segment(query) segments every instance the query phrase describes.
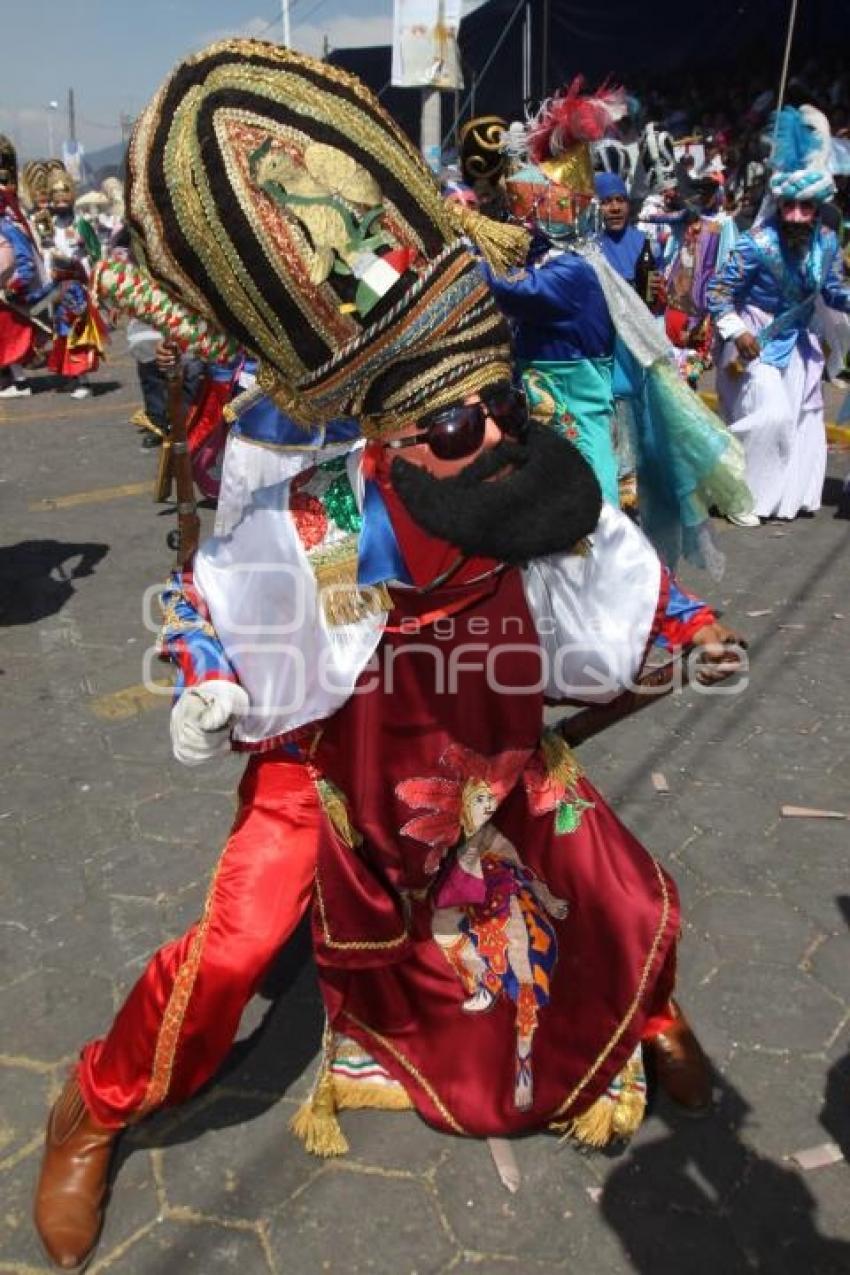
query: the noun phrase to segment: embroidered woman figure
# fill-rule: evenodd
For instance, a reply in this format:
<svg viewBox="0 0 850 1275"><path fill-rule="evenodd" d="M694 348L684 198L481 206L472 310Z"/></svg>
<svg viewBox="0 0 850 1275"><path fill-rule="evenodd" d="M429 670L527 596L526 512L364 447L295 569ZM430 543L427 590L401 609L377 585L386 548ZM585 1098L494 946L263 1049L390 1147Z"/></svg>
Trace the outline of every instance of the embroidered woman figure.
<svg viewBox="0 0 850 1275"><path fill-rule="evenodd" d="M518 1109L528 1109L533 1099L531 1052L540 1007L548 1003L550 979L557 957L557 939L550 918L561 920L567 916L568 904L555 896L520 859L514 846L488 821L462 847L436 893L432 927L433 936L459 978L467 996L461 1008L468 1013L480 1013L491 1009L502 994L516 1005L516 1051L515 1102ZM478 902L466 902L478 882L484 898Z"/></svg>

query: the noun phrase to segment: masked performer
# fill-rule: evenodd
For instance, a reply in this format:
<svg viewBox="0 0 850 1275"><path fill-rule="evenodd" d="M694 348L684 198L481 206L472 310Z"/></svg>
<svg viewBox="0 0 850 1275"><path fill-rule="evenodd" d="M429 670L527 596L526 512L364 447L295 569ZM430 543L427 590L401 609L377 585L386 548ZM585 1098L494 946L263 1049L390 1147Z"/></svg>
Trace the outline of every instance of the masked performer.
<svg viewBox="0 0 850 1275"><path fill-rule="evenodd" d="M0 396L7 398L29 396L32 391L26 380L24 368L34 354L40 326L31 311L50 291L31 232L17 202L17 170L14 150L6 139L0 138Z"/></svg>
<svg viewBox="0 0 850 1275"><path fill-rule="evenodd" d="M686 205L680 225L680 243L667 268L667 303L665 323L669 338L678 349L694 351L704 365L709 365L712 337L707 290L714 273L724 265L734 244L737 233L733 218L722 209L722 189L714 177L704 176L696 181L680 180L679 189L684 195Z"/></svg>
<svg viewBox="0 0 850 1275"><path fill-rule="evenodd" d="M198 1091L225 1058L247 1000L308 907L329 1025L320 1080L296 1123L307 1144L326 1154L344 1149L333 1109L355 1054L373 1085L371 1105L413 1105L431 1124L459 1135L503 1135L557 1126L597 1144L637 1126L643 1109L642 1044L656 1052L662 1083L693 1112L705 1111L710 1095L702 1053L671 998L680 915L674 884L591 788L560 736L543 733L543 696L609 699L641 666L648 643L666 624L671 581L643 536L619 511L601 505L598 484L580 454L555 431L529 423L522 398L512 391L509 336L478 266L420 156L359 81L336 69L261 41L223 41L180 64L139 120L130 146L128 208L139 261L204 323L214 323L258 359L258 387L302 429L301 457L278 447L269 418L248 438L235 426L229 440L215 533L167 599L166 648L185 670L171 725L177 755L197 762L229 743L250 754L237 822L216 867L199 922L155 956L104 1038L88 1043L50 1117L35 1220L50 1255L67 1269L87 1258L99 1231L110 1155L122 1127ZM724 636L699 604L677 626L681 639ZM357 421L366 443L324 434L324 420Z"/></svg>
<svg viewBox="0 0 850 1275"><path fill-rule="evenodd" d="M28 221L38 248L44 258L54 248L53 226L53 217L49 207L48 181L49 173L46 161L35 160L27 163L23 170L22 194L27 212Z"/></svg>
<svg viewBox="0 0 850 1275"><path fill-rule="evenodd" d="M58 289L54 310L54 341L47 363L51 371L63 378L64 386L75 400L87 398L93 393L88 375L99 366L108 338L106 326L87 286L87 277L81 261L77 258L64 258L54 253L52 261L53 280Z"/></svg>
<svg viewBox="0 0 850 1275"><path fill-rule="evenodd" d="M782 110L773 153L769 204L753 230L742 237L727 263L708 288L708 301L722 344L718 369L718 391L726 421L745 448L748 481L755 498L755 513L731 520L743 526L757 526L759 517L791 518L820 508L826 465L826 445L821 384L824 360L820 344L812 329L818 299L837 311L850 312L850 290L845 282L837 236L820 221L819 208L835 191L829 169L831 144L827 122L820 113L806 106Z"/></svg>
<svg viewBox="0 0 850 1275"><path fill-rule="evenodd" d="M513 215L532 228L543 249L524 271L502 278L491 273L490 283L501 309L513 321L516 354L535 415L575 443L593 468L606 501L619 504L618 465L612 433L614 354L619 347L621 368L628 364L640 420L632 435L642 525L667 564L673 567L682 552L719 574L723 562L710 537L708 510L712 505L731 513L751 508L740 451L718 419L679 380L672 346L628 281L628 250L640 233L601 245L594 235L594 181L588 142L601 136L624 107L616 90L589 97L581 94L578 80L565 92L546 101L525 129L513 124L506 138L514 164L505 181ZM602 183L619 182L606 174Z"/></svg>

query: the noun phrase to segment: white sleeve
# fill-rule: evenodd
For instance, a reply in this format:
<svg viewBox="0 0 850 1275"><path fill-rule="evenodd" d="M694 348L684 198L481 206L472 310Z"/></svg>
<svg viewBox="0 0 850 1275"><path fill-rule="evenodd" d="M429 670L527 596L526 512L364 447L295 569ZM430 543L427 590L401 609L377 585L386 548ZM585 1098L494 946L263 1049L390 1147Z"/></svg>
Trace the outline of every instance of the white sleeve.
<svg viewBox="0 0 850 1275"><path fill-rule="evenodd" d="M749 331L746 325L737 313L731 312L717 319L715 324L719 334L723 340L733 340Z"/></svg>
<svg viewBox="0 0 850 1275"><path fill-rule="evenodd" d="M545 694L550 699L607 702L633 683L641 668L657 610L661 585L662 565L648 540L624 513L606 504L589 542L589 552L556 555L533 561L523 572L526 597L543 651Z"/></svg>

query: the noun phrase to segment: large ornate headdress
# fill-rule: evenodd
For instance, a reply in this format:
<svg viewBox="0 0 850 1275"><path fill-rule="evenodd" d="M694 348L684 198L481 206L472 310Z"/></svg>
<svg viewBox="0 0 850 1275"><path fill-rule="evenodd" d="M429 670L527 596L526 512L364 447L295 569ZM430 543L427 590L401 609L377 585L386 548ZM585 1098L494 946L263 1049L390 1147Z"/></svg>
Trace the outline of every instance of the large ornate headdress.
<svg viewBox="0 0 850 1275"><path fill-rule="evenodd" d="M510 375L510 339L480 269L424 160L359 80L336 68L266 42L227 39L181 62L137 121L130 147L126 196L129 223L138 261L184 304L232 336L259 359L259 385L305 426L341 416L359 417L367 434L378 435Z"/></svg>
<svg viewBox="0 0 850 1275"><path fill-rule="evenodd" d="M582 94L583 80L577 76L565 90L544 101L537 114L523 126L512 125L505 141L515 160L515 169L505 182L512 214L520 220L537 223L550 234L570 233L594 197L594 177L590 143L601 140L628 111L624 89L603 86L593 95Z"/></svg>
<svg viewBox="0 0 850 1275"><path fill-rule="evenodd" d="M803 199L821 203L831 198L835 191L835 184L831 174L832 142L830 127L827 118L813 106L805 105L798 108L791 106L784 107L774 118L770 160L770 165L773 170L769 183L770 192L774 199Z"/></svg>
<svg viewBox="0 0 850 1275"><path fill-rule="evenodd" d="M641 135L637 160L634 171L631 192L633 199L642 199L649 195L661 190L675 182L676 170L676 158L673 141L669 132L659 128L657 123L650 121L645 126Z"/></svg>
<svg viewBox="0 0 850 1275"><path fill-rule="evenodd" d="M499 116L489 115L471 118L461 129L459 136L459 157L464 181L475 189L480 182L495 186L504 174L507 164L507 158L502 147L503 136L508 126L507 121Z"/></svg>
<svg viewBox="0 0 850 1275"><path fill-rule="evenodd" d="M0 134L0 186L15 186L17 182L17 157L15 148L12 142L7 136Z"/></svg>
<svg viewBox="0 0 850 1275"><path fill-rule="evenodd" d="M47 192L51 204L60 199L72 206L75 199L75 186L73 180L61 160L52 159L47 161Z"/></svg>
<svg viewBox="0 0 850 1275"><path fill-rule="evenodd" d="M37 205L39 197L47 195L48 168L45 160L30 160L24 166L21 176L20 196L23 202L27 207L34 209Z"/></svg>

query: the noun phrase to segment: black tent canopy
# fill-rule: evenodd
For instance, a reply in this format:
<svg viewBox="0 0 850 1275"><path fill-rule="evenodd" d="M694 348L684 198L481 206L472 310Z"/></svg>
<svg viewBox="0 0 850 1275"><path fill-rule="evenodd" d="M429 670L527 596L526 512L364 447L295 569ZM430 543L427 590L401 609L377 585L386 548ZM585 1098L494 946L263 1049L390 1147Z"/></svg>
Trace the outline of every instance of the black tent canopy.
<svg viewBox="0 0 850 1275"><path fill-rule="evenodd" d="M591 87L609 76L630 86L647 81L676 84L696 75L703 82L714 77L720 91L728 74L741 69L764 76L764 87L778 84L792 0L708 0L700 5L677 0L518 0L489 0L462 21L459 42L466 86L459 97L465 119L472 113L499 113L515 119L523 117L523 23L531 24L529 101L534 104L579 73L585 74ZM850 39L850 0L799 0L790 69L792 76L848 47ZM420 103L418 91L390 88L390 46L334 50L329 60L354 72L382 97L383 103L410 135L418 141ZM451 129L455 105L452 94L443 94L444 135Z"/></svg>

